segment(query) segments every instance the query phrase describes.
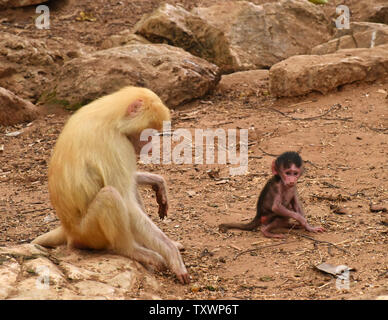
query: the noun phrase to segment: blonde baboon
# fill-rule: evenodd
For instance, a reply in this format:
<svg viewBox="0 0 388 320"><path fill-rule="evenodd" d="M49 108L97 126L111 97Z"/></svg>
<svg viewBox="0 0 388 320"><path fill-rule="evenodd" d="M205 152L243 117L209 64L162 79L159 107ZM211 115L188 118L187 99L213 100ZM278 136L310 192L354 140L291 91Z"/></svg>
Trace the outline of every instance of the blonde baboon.
<svg viewBox="0 0 388 320"><path fill-rule="evenodd" d="M125 87L119 91L96 100L80 109L68 120L56 143L49 166L48 181L51 202L61 222L61 226L37 238L32 242L45 246L52 247L67 243L71 247L98 249L111 249L115 252L161 269L167 265L183 284L189 283L189 277L176 243L169 239L151 220L144 211L137 189L137 184L150 184L156 192L156 196L159 206L159 215L162 219L167 213L167 197L164 179L160 175L136 172L136 155L146 142L140 142L140 135L143 130L149 128L161 130L163 121L170 121L170 112L157 95L148 89L135 87Z"/></svg>

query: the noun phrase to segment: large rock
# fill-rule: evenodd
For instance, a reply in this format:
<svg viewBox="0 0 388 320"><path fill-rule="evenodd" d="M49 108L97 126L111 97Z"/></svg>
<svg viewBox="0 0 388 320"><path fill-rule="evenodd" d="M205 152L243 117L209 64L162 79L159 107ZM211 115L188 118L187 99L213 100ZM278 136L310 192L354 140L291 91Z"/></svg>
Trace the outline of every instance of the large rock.
<svg viewBox="0 0 388 320"><path fill-rule="evenodd" d="M56 64L56 60L59 59L59 53L56 51L49 50L44 42L39 40L25 38L4 32L0 32L0 86L10 90L24 98L37 97L36 88L41 88L50 81L48 77L48 69Z"/></svg>
<svg viewBox="0 0 388 320"><path fill-rule="evenodd" d="M79 106L99 97L113 92L127 85L132 85L146 87L156 92L169 107L177 106L182 103L202 96L215 87L220 78L218 67L179 48L163 44L132 44L103 50L74 59L65 64L56 84L56 97L65 100L72 106Z"/></svg>
<svg viewBox="0 0 388 320"><path fill-rule="evenodd" d="M9 90L0 87L0 125L12 125L24 122L32 121L37 117L38 113L37 109L32 103L17 96Z"/></svg>
<svg viewBox="0 0 388 320"><path fill-rule="evenodd" d="M54 63L56 53L50 52L44 42L39 40L32 39L26 38L5 32L0 32L0 53L1 61L7 61L10 63L14 63L15 66L19 64L24 64L33 66L46 65L50 65Z"/></svg>
<svg viewBox="0 0 388 320"><path fill-rule="evenodd" d="M207 8L197 8L192 11L214 27L222 31L229 43L229 49L235 58L234 70L242 70L268 68L274 64L290 56L308 53L312 47L326 41L331 38L331 26L320 7L303 0L284 0L279 2L267 3L261 6L244 1L232 2L223 2Z"/></svg>
<svg viewBox="0 0 388 320"><path fill-rule="evenodd" d="M307 53L314 46L330 38L330 23L319 7L302 0L284 0L278 3L269 3L262 6L245 1L231 2L222 2L207 8L194 8L191 13L180 7L164 4L151 14L140 20L133 30L153 42L162 42L181 47L193 54L201 57L218 65L223 73L253 69L268 68L274 64L292 55Z"/></svg>
<svg viewBox="0 0 388 320"><path fill-rule="evenodd" d="M45 2L47 2L47 0L0 0L0 9L4 8L21 7L33 5Z"/></svg>
<svg viewBox="0 0 388 320"><path fill-rule="evenodd" d="M350 23L350 29L339 30L335 38L325 43L318 45L311 50L311 54L316 54L320 55L333 53L340 49L361 48L370 48L388 43L388 25L376 23L360 22Z"/></svg>
<svg viewBox="0 0 388 320"><path fill-rule="evenodd" d="M341 50L336 53L325 55L303 55L291 57L273 66L270 70L270 90L273 95L277 97L286 97L302 95L313 91L317 91L324 94L331 90L336 88L341 85L352 83L356 81L371 81L388 78L388 45L384 45L369 49L347 49Z"/></svg>
<svg viewBox="0 0 388 320"><path fill-rule="evenodd" d="M152 275L138 263L125 257L96 251L71 250L63 246L53 250L49 250L37 245L25 244L20 246L0 247L0 299L48 299L53 300L62 299L127 299L152 297L161 299L157 294L162 290ZM138 294L140 285L142 293Z"/></svg>
<svg viewBox="0 0 388 320"><path fill-rule="evenodd" d="M24 37L0 31L0 86L10 90L21 97L35 102L39 101L58 74L58 71L66 61L67 61L96 50L72 39L65 39L58 36L48 38L43 41Z"/></svg>
<svg viewBox="0 0 388 320"><path fill-rule="evenodd" d="M223 72L233 71L238 64L237 58L231 50L228 40L222 31L217 28L210 25L195 14L191 13L180 7L175 7L167 3L162 5L152 13L143 17L134 27L134 32L145 37L152 42L157 43L165 43L179 47L191 53L219 66Z"/></svg>

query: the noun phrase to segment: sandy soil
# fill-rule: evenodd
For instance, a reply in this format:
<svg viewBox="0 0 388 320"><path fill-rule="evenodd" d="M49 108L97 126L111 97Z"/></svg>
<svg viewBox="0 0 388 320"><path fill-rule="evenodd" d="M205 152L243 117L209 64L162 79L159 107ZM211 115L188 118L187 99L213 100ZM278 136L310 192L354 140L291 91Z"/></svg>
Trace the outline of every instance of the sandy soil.
<svg viewBox="0 0 388 320"><path fill-rule="evenodd" d="M171 238L185 244L183 256L192 280L191 286L181 286L170 272L154 274L161 284L160 297L167 299L229 299L365 299L388 293L388 259L386 254L388 242L388 212L370 212L370 203L388 206L388 147L387 131L388 81L371 84L351 84L324 96L315 93L299 98L275 100L268 94L268 79L248 75L236 85L229 78L212 94L173 111L173 128L249 129L249 173L239 176L229 176L230 165L139 165L140 169L162 174L169 185L170 212L167 219L159 222L153 190L142 189L149 215ZM0 246L29 242L37 236L59 225L49 200L47 188L47 167L53 146L70 112L42 105L44 116L30 124L11 127L0 127L0 160ZM260 232L231 231L223 234L218 231L218 223L229 221L247 221L255 216L255 205L259 193L270 173L270 166L273 156L287 150L296 150L307 160L305 173L299 184L299 192L311 225L323 225L328 231L322 234L312 234L299 230L280 230L288 235L285 241L264 238ZM104 37L124 29L122 18L129 27L143 14L157 6L158 1L133 1L124 8L120 1L102 1L83 1L71 8L72 1L55 9L51 34L74 38L97 47ZM350 286L348 290L337 290L336 278L316 270L315 266L322 262L338 265L344 264L354 268L350 275ZM8 11L8 30L16 33L22 15L30 16L32 9ZM81 9L86 10L92 2L97 23L79 23L73 20ZM23 25L21 33L43 37L27 25ZM19 130L23 133L11 138L4 134ZM340 206L345 212L341 214L334 213L333 206ZM189 7L206 1L185 1ZM104 24L103 18L112 14L114 19ZM294 120L308 117L321 116L313 120ZM133 297L140 297L143 291L140 287ZM339 105L326 115L322 115L336 104Z"/></svg>

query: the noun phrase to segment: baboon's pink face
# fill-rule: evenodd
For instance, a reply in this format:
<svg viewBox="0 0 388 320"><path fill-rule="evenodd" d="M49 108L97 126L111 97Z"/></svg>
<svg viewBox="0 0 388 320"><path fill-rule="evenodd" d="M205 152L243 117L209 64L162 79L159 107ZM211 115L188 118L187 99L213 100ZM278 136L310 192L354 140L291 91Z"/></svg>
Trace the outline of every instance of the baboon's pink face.
<svg viewBox="0 0 388 320"><path fill-rule="evenodd" d="M302 173L302 168L298 168L295 164L290 164L292 165L288 168L281 168L278 173L286 187L292 187L296 185L298 180Z"/></svg>

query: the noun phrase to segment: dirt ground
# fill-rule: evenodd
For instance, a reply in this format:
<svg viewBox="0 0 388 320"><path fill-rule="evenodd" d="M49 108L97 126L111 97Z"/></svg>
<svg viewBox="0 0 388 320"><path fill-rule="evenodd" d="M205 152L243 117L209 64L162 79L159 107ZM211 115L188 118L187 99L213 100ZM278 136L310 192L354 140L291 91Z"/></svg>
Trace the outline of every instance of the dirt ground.
<svg viewBox="0 0 388 320"><path fill-rule="evenodd" d="M161 286L158 295L164 299L366 299L388 294L388 258L386 254L388 242L388 212L371 212L369 207L371 203L388 207L388 141L387 136L388 80L369 84L357 83L345 86L324 96L316 93L297 98L276 100L269 95L267 78L259 78L248 74L239 80L237 75L225 79L215 92L173 111L173 128L204 129L249 129L249 171L246 175L229 176L230 165L139 165L140 169L164 175L169 187L170 212L167 219L159 222L153 190L142 189L146 206L151 217L168 236L183 243L186 249L182 254L192 280L189 286L180 285L171 272L154 273ZM31 123L13 127L0 127L0 160L0 245L10 245L29 242L39 235L59 225L49 200L47 185L47 168L52 148L70 112L41 105L43 116ZM306 161L304 177L299 181L299 191L309 221L313 226L323 225L327 231L322 234L313 234L300 230L279 230L288 235L285 241L264 238L260 232L232 231L220 234L217 227L220 222L249 221L255 214L255 206L259 192L270 175L270 166L273 156L287 150L298 150ZM52 36L71 37L97 47L104 37L131 26L145 13L158 6L158 1L132 1L123 7L122 1L72 1L54 8L51 32ZM31 16L32 9L19 9L0 13L0 22L7 13L7 30L37 37L45 37L28 25L22 25L22 15ZM314 269L321 262L352 267L349 289L336 289L336 278ZM80 11L90 9L93 2L93 13L99 20L95 23L73 21ZM200 4L208 5L207 1L183 1L187 8ZM23 132L14 138L4 134L19 130ZM132 298L142 297L141 286ZM334 206L342 207L342 214L335 213ZM167 1L174 4L182 1Z"/></svg>

